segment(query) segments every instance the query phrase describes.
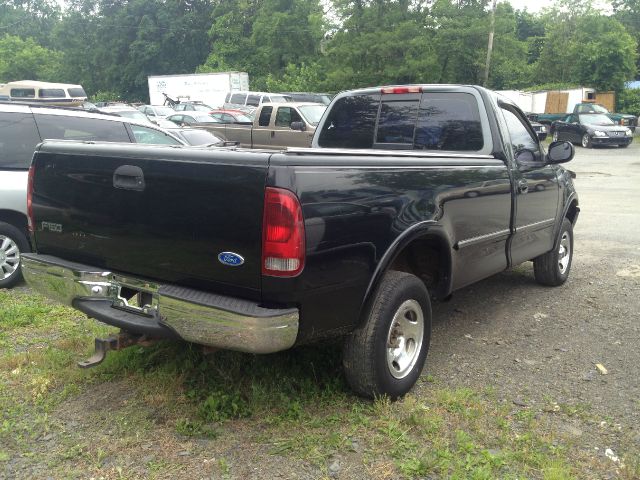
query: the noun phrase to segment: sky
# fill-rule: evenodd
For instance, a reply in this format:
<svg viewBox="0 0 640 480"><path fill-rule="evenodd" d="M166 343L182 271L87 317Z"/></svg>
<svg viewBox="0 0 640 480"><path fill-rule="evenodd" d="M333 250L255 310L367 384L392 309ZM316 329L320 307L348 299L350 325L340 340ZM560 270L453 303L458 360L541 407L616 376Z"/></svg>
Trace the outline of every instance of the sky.
<svg viewBox="0 0 640 480"><path fill-rule="evenodd" d="M515 9L521 10L526 8L530 13L535 13L540 12L543 8L551 6L554 3L553 0L508 0ZM605 9L605 0L595 1L596 7L598 4Z"/></svg>

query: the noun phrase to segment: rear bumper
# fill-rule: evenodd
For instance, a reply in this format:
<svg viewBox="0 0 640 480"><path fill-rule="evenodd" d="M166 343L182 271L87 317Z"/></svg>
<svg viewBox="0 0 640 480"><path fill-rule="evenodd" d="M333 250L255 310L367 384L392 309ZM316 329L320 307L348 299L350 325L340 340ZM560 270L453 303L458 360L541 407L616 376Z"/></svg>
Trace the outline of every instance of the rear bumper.
<svg viewBox="0 0 640 480"><path fill-rule="evenodd" d="M195 343L220 348L255 353L272 353L290 348L295 342L298 333L299 313L297 308L279 309L265 308L253 302L172 285L164 285L142 279L109 272L46 255L24 254L21 258L24 278L33 289L64 304L69 305L103 322L131 332L157 338L180 338ZM144 305L132 304L131 299L127 299L134 291L139 293Z"/></svg>

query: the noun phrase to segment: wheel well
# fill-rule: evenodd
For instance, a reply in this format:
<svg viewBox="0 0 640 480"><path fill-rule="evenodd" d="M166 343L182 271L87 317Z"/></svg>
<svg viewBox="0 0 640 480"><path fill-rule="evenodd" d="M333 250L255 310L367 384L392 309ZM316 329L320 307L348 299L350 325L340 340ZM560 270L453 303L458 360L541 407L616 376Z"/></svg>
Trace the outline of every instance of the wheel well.
<svg viewBox="0 0 640 480"><path fill-rule="evenodd" d="M577 203L576 201L573 201L569 207L567 211L566 217L567 217L572 224L575 224L576 217L578 212Z"/></svg>
<svg viewBox="0 0 640 480"><path fill-rule="evenodd" d="M19 229L23 232L28 236L28 228L27 218L24 214L11 210L0 210L0 222L4 222L12 225Z"/></svg>
<svg viewBox="0 0 640 480"><path fill-rule="evenodd" d="M439 298L444 298L449 294L450 286L450 278L451 262L450 257L446 248L438 238L432 237L415 239L403 249L395 258L389 267L389 270L401 271L413 274L422 280L432 296Z"/></svg>

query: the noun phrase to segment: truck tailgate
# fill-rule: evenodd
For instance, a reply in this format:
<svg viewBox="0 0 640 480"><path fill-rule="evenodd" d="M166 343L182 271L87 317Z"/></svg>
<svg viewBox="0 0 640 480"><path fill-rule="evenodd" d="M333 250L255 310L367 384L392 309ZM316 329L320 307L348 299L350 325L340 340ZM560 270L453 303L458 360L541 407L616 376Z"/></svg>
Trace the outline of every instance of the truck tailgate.
<svg viewBox="0 0 640 480"><path fill-rule="evenodd" d="M98 144L52 141L43 143L34 156L33 212L35 241L38 252L115 271L188 286L206 286L219 292L259 299L260 291L261 234L265 181L270 154L262 152L237 152L230 156L225 149L216 150L199 148L118 144ZM231 256L219 258L221 252L233 252Z"/></svg>

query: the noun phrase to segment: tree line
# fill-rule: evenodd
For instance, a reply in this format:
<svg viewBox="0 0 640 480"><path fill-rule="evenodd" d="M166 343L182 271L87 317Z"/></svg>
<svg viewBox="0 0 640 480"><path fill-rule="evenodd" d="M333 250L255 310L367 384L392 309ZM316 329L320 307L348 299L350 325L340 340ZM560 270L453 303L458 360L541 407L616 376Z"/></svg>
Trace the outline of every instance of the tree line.
<svg viewBox="0 0 640 480"><path fill-rule="evenodd" d="M397 83L450 83L479 84L483 83L491 10L490 0L67 0L63 9L56 0L5 0L0 7L0 82L28 79L82 84L90 95L144 101L147 97L147 75L226 71L247 71L253 90L335 92L350 88ZM556 88L582 85L619 92L624 99L624 83L638 75L640 34L640 0L609 0L611 11L606 14L594 7L591 0L557 0L551 7L535 14L515 9L505 0L499 2L495 14L495 39L487 87L498 89Z"/></svg>

